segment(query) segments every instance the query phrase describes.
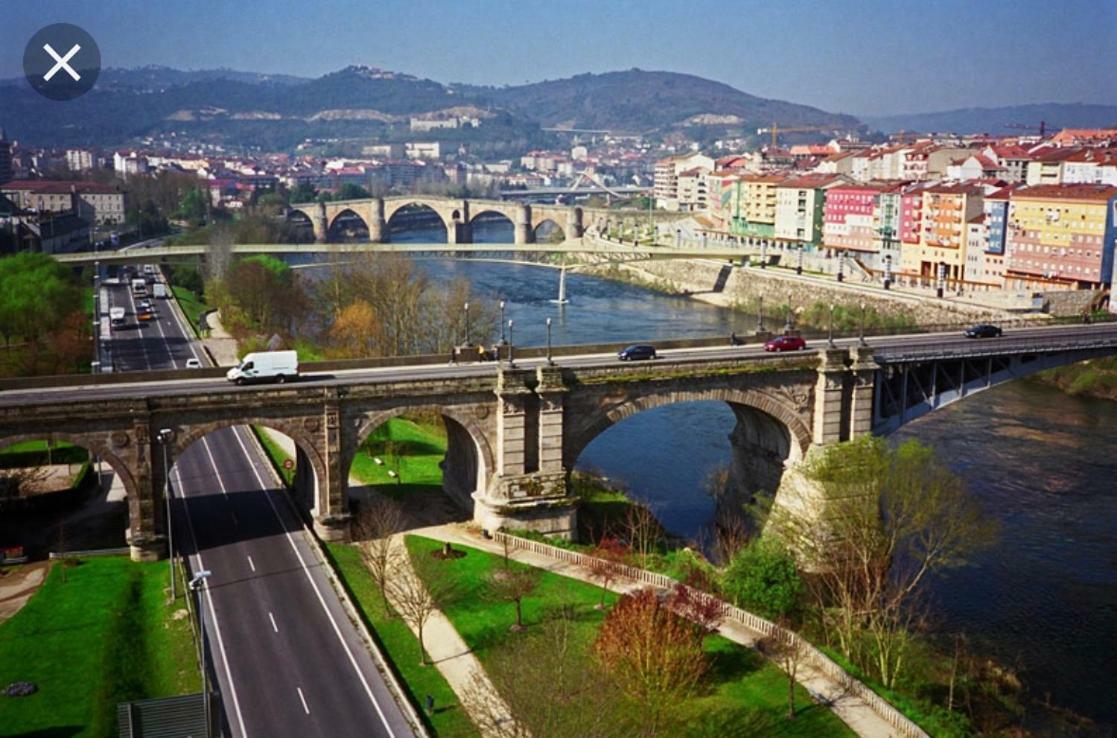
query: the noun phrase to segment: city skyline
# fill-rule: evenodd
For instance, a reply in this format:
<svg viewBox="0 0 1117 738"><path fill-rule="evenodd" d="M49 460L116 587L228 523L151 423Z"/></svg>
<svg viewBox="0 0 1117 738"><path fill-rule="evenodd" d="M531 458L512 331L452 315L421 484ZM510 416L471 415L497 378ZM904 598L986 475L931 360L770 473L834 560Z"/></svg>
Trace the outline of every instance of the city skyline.
<svg viewBox="0 0 1117 738"><path fill-rule="evenodd" d="M265 16L253 4L232 6L206 0L187 7L154 7L129 0L95 8L83 3L49 0L34 9L12 8L0 33L0 78L21 77L22 49L30 35L48 23L66 21L81 25L99 41L105 67L167 66L182 69L226 68L255 72L316 77L351 64L365 64L450 83L514 85L584 74L638 68L691 74L723 82L750 94L811 105L830 111L869 116L1046 102L1107 103L1117 98L1108 70L1117 65L1117 44L1107 42L1105 30L1117 26L1117 7L1097 0L1078 0L1053 9L1034 0L977 7L954 1L925 5L868 2L846 7L799 0L775 6L749 3L727 19L724 6L705 0L689 3L683 15L665 3L610 3L607 9L583 2L527 7L504 2L486 3L484 9L433 2L406 4L393 0L373 7L350 0L335 0L312 7L292 2L274 3ZM266 47L256 48L245 40L268 38ZM390 50L377 43L378 38L391 38ZM533 62L525 64L524 49L530 49ZM384 18L394 31L385 35Z"/></svg>

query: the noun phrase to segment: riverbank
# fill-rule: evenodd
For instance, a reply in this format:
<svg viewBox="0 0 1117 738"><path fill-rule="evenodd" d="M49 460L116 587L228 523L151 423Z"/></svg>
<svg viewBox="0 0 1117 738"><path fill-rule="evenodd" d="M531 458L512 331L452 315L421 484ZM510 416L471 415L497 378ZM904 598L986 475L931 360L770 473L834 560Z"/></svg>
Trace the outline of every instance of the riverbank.
<svg viewBox="0 0 1117 738"><path fill-rule="evenodd" d="M1113 401L1117 401L1117 356L1086 361L1050 370L1037 375L1037 381L1050 386L1055 387L1072 396Z"/></svg>

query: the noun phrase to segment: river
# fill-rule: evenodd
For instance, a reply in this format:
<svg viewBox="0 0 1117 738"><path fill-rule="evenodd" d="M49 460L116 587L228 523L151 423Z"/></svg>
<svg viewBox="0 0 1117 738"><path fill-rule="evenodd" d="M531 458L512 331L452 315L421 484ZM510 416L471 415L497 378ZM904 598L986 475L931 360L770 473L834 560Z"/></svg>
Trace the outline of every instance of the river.
<svg viewBox="0 0 1117 738"><path fill-rule="evenodd" d="M1117 724L1117 700L1112 695L1117 654L1117 421L1116 403L1075 399L1035 382L1015 382L973 397L910 424L896 435L926 441L961 476L983 509L1001 524L997 544L931 584L938 630L961 631L1006 662L1019 668L1033 693L1108 725ZM545 318L552 317L555 343L589 343L717 334L748 330L751 317L702 303L577 274L568 275L568 305L550 303L558 291L558 271L537 267L476 262L466 258L420 261L435 280L468 277L477 293L507 300L507 316L515 320L515 343L537 345L545 341ZM735 422L732 412L722 403L704 402L662 407L632 416L605 432L586 448L576 465L624 482L633 496L650 504L670 531L696 539L711 522L714 504L704 490L707 476L730 461L729 434ZM475 241L511 241L510 223L474 227ZM444 240L444 234L414 231L392 235L394 241Z"/></svg>

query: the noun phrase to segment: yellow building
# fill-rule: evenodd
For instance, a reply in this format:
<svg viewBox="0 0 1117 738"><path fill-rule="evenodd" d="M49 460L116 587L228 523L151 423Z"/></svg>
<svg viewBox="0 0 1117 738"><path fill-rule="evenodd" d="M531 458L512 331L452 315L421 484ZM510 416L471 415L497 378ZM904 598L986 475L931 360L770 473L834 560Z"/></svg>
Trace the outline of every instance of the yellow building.
<svg viewBox="0 0 1117 738"><path fill-rule="evenodd" d="M738 190L738 202L733 224L733 232L745 236L770 237L774 236L777 207L777 187L787 179L787 175L777 174L744 175L740 180Z"/></svg>
<svg viewBox="0 0 1117 738"><path fill-rule="evenodd" d="M962 183L935 185L922 190L922 226L919 242L913 247L903 246L903 259L905 271L916 272L920 278L934 280L939 276L939 264L945 265L945 276L949 286L957 286L966 279L968 224L983 212L983 189L980 185Z"/></svg>
<svg viewBox="0 0 1117 738"><path fill-rule="evenodd" d="M1113 227L1117 212L1117 187L1092 184L1044 185L1023 188L1012 193L1009 205L1008 221L1006 283L1012 288L1035 288L1058 285L1082 289L1096 289L1111 281L1117 228Z"/></svg>

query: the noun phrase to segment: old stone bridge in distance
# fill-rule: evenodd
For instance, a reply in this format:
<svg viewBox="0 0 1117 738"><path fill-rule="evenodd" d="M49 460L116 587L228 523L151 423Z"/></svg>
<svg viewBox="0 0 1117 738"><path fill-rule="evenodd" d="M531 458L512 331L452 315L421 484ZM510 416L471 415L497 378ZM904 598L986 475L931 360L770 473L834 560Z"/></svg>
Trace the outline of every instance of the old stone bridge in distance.
<svg viewBox="0 0 1117 738"><path fill-rule="evenodd" d="M584 231L583 219L588 216L602 221L609 216L609 211L588 209L578 206L556 206L521 203L511 201L407 195L339 201L293 204L288 214L292 216L301 215L310 220L317 243L325 243L335 224L344 217L357 217L367 226L370 242L383 243L389 240L388 222L401 209L418 206L428 208L438 215L446 229L448 244L472 243L472 223L481 213L499 213L514 224L514 243L521 245L534 242L538 228L548 221L561 229L565 241L580 238Z"/></svg>
<svg viewBox="0 0 1117 738"><path fill-rule="evenodd" d="M955 333L871 338L871 346L849 339L794 354L766 355L757 347L708 346L664 351L658 360L627 364L610 354L579 352L575 346L556 352L555 365L538 356L509 362L447 365L441 360L400 366L391 360L363 362L358 368L319 373L309 364L301 381L282 385L234 387L213 370L147 373L101 377L7 380L0 384L0 445L45 438L77 444L100 456L121 478L129 496L129 540L135 559L155 558L164 552L163 451L157 440L162 429L174 431L166 451L170 464L193 442L218 428L243 424L264 425L290 436L298 447L294 493L322 538L345 539L349 528L348 470L364 438L391 417L414 411L435 411L444 418L449 446L443 463L445 492L473 511L473 518L485 528L520 527L565 536L574 532L577 502L568 489L569 475L583 449L610 426L642 410L673 403L706 400L727 402L738 419L732 435L734 484L744 495L763 490L776 493L776 504L797 515L820 515L826 503L797 472L812 451L868 433L888 433L914 418L995 385L1051 367L1117 352L1117 324L1011 330L1002 339L968 340Z"/></svg>

